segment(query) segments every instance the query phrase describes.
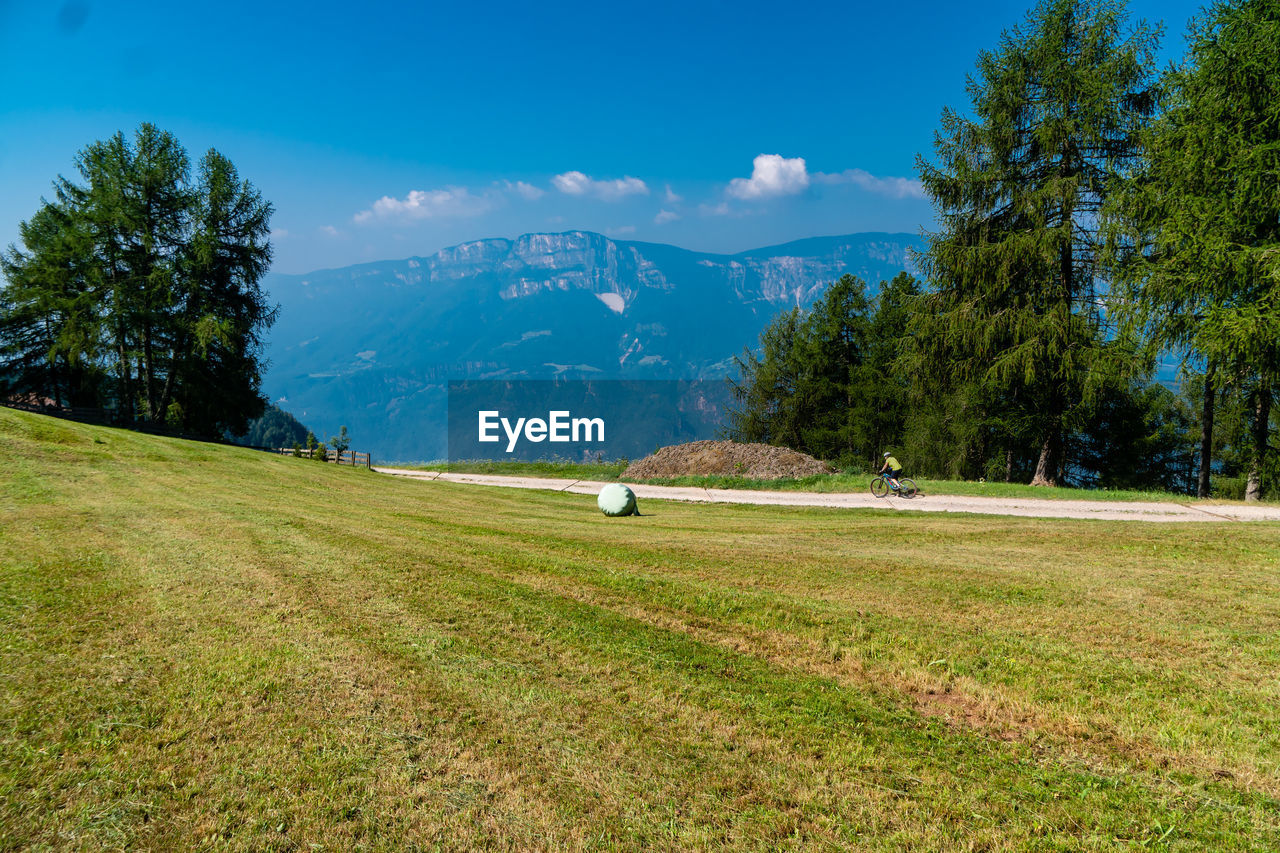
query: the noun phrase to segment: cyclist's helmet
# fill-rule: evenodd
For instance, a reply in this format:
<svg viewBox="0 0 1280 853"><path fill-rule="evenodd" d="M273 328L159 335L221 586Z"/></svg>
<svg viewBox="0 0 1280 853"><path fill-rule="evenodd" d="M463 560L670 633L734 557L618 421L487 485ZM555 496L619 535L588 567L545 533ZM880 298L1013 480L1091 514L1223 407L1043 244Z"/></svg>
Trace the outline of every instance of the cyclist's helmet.
<svg viewBox="0 0 1280 853"><path fill-rule="evenodd" d="M891 456L890 452L886 452L883 454L884 458L887 458Z"/></svg>

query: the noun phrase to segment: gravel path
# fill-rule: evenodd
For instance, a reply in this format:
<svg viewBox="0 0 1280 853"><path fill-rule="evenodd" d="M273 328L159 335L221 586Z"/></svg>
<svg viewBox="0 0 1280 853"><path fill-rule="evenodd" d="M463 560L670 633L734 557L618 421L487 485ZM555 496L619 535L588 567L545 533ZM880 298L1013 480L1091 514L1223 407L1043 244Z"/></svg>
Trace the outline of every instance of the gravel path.
<svg viewBox="0 0 1280 853"><path fill-rule="evenodd" d="M1203 506L1170 502L1133 502L922 495L913 499L891 498L877 499L869 493L827 493L717 489L637 484L630 486L639 499L660 499L702 502L849 508L889 508L901 511L972 513L1031 517L1146 521L1151 522L1215 522L1280 521L1280 507L1237 504L1211 504ZM548 490L596 495L606 483L593 481L441 472L375 467L377 472L417 479L516 488Z"/></svg>

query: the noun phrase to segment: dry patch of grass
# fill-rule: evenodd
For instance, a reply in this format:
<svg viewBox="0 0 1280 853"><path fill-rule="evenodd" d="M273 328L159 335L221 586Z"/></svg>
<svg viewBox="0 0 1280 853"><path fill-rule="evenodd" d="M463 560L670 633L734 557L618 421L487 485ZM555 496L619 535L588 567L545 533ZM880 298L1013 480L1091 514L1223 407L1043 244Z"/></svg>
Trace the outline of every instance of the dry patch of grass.
<svg viewBox="0 0 1280 853"><path fill-rule="evenodd" d="M566 849L1091 849L1270 850L1280 846L1280 658L1273 627L1280 622L1280 528L1274 525L1192 526L897 515L887 512L648 503L642 519L603 519L589 497L402 481L354 470L71 424L0 410L0 437L14 449L0 494L0 849Z"/></svg>

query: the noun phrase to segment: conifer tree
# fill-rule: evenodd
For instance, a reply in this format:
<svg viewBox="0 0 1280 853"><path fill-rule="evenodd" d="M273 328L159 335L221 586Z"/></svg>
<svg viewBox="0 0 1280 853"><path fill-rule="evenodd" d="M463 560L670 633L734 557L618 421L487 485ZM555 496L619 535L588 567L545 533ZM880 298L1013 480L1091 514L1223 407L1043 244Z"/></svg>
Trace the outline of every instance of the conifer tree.
<svg viewBox="0 0 1280 853"><path fill-rule="evenodd" d="M122 133L86 146L75 159L80 182L60 177L54 184L56 196L20 227L24 248L11 247L0 261L7 283L0 295L0 380L9 393L25 392L66 404L105 406L123 418L207 434L240 433L264 409L260 391L262 336L275 317L259 285L272 256L268 241L271 207L223 156L212 150L202 160L193 181L187 153L173 135L143 123L130 142Z"/></svg>
<svg viewBox="0 0 1280 853"><path fill-rule="evenodd" d="M869 395L874 391L863 383L870 340L869 304L862 279L846 274L830 286L808 312L797 347L801 368L796 390L796 404L799 408L798 417L802 422L799 447L822 458L846 463L869 457L864 416L875 404Z"/></svg>
<svg viewBox="0 0 1280 853"><path fill-rule="evenodd" d="M919 375L949 374L956 383L977 382L977 396L1018 423L1017 430L1032 433L1037 450L1033 484L1055 484L1066 466L1065 442L1072 429L1083 421L1085 402L1121 362L1108 353L1097 220L1115 172L1138 153L1138 133L1155 104L1148 70L1157 36L1143 24L1126 34L1123 4L1107 0L1043 0L1019 27L1004 34L996 50L982 52L968 84L972 115L945 109L935 141L936 163L918 160L922 181L936 208L941 228L930 236L922 266L934 287L919 300L920 333L909 363Z"/></svg>
<svg viewBox="0 0 1280 853"><path fill-rule="evenodd" d="M748 348L734 360L740 376L729 381L736 406L727 413L729 436L739 441L767 443L800 449L802 418L797 412L795 402L801 367L796 345L803 321L800 308L793 308L778 315L761 333L759 354Z"/></svg>
<svg viewBox="0 0 1280 853"><path fill-rule="evenodd" d="M735 439L779 444L847 465L868 465L887 447L901 440L908 402L907 380L894 374L893 365L909 321L909 305L918 293L918 284L903 272L887 283L882 282L876 299L868 300L864 281L848 274L832 284L806 313L796 308L778 315L762 334L760 354L748 351L737 360L740 376L733 385L738 405L730 414L729 434Z"/></svg>
<svg viewBox="0 0 1280 853"><path fill-rule="evenodd" d="M1168 76L1168 104L1146 137L1147 154L1108 208L1117 232L1118 268L1126 316L1144 329L1155 346L1181 349L1203 373L1200 493L1208 495L1215 392L1226 382L1247 393L1252 416L1246 498L1260 499L1272 449L1270 425L1274 395L1280 382L1280 4L1273 0L1235 0L1217 4L1193 23L1187 61Z"/></svg>
<svg viewBox="0 0 1280 853"><path fill-rule="evenodd" d="M102 375L97 365L101 327L91 269L86 257L86 234L63 205L45 202L33 217L19 226L26 252L15 249L0 257L0 268L9 284L0 291L0 364L4 366L0 379L8 394L33 402L49 401L59 406L93 406Z"/></svg>

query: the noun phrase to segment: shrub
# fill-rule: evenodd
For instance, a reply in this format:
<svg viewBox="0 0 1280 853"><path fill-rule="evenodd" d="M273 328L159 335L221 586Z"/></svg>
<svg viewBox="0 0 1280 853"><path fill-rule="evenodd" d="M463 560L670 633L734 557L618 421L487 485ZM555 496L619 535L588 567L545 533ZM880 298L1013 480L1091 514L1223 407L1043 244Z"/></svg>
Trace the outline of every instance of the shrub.
<svg viewBox="0 0 1280 853"><path fill-rule="evenodd" d="M1213 476L1211 480L1213 498L1229 500L1244 500L1245 492L1247 477L1243 476L1233 477Z"/></svg>
<svg viewBox="0 0 1280 853"><path fill-rule="evenodd" d="M350 445L350 441L347 430L347 426L342 425L338 436L331 437L328 442L334 449L337 455L338 461L341 461L341 455L349 449Z"/></svg>

